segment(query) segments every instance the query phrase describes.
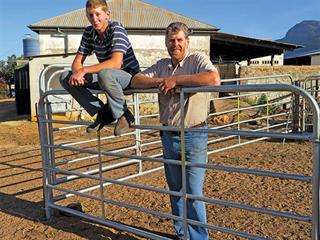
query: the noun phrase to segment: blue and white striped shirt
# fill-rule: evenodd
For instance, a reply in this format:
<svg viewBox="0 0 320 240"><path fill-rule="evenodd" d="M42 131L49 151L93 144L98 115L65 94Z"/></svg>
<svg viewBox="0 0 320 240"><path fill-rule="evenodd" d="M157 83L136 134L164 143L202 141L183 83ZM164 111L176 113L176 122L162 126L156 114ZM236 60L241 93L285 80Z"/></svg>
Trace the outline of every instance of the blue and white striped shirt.
<svg viewBox="0 0 320 240"><path fill-rule="evenodd" d="M104 34L104 39L102 40L100 39L98 34L92 26L89 26L85 28L79 48L78 53L86 56L91 54L94 52L99 62L102 62L111 58L112 53L117 52L123 52L123 63L121 69L129 73L133 76L137 73L141 71L130 42L128 38L126 30L120 23L116 22L108 22L108 26Z"/></svg>

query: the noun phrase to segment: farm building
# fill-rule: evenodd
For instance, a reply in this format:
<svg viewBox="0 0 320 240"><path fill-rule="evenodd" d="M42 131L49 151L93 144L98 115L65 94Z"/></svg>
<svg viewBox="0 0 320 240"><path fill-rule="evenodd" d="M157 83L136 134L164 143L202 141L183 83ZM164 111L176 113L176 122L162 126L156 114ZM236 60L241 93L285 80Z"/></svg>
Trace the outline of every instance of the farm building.
<svg viewBox="0 0 320 240"><path fill-rule="evenodd" d="M190 51L200 51L209 55L213 62L218 63L225 63L245 61L250 62L250 59L266 56L271 56L280 55L287 50L292 50L298 47L297 45L278 43L267 40L256 39L218 32L219 29L215 26L207 24L153 5L144 2L140 0L110 0L108 2L111 13L111 20L118 21L122 23L127 30L131 42L141 66L149 65L167 54L164 43L164 35L165 29L172 21L180 21L186 23L193 32L191 38ZM50 64L71 64L79 44L83 30L89 23L85 15L85 8L31 24L28 27L39 35L39 55L30 57L29 65L28 69L29 73L30 88L30 106L31 118L35 120L35 103L38 102L41 89L39 81L39 76L44 67ZM49 89L61 89L60 84L56 80L51 82ZM95 56L90 56L85 63L93 63L96 61Z"/></svg>
<svg viewBox="0 0 320 240"><path fill-rule="evenodd" d="M320 65L320 50L310 52L297 54L291 54L290 56L286 57L284 61L286 65Z"/></svg>

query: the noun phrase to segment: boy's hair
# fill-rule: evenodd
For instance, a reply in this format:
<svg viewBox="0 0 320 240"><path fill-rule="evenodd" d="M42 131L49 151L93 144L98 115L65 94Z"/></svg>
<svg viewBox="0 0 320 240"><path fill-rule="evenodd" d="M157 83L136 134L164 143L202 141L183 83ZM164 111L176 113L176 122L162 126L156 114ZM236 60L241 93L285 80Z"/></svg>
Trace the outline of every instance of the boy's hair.
<svg viewBox="0 0 320 240"><path fill-rule="evenodd" d="M101 7L102 9L102 10L106 11L110 10L108 8L108 6L105 0L87 0L86 5L86 9L91 8L96 8Z"/></svg>
<svg viewBox="0 0 320 240"><path fill-rule="evenodd" d="M184 33L186 38L188 39L189 37L190 31L186 24L185 24L181 22L173 22L171 23L170 23L168 27L166 29L166 36L165 34L166 38L167 38L169 34L174 33L178 33L176 32L183 31Z"/></svg>

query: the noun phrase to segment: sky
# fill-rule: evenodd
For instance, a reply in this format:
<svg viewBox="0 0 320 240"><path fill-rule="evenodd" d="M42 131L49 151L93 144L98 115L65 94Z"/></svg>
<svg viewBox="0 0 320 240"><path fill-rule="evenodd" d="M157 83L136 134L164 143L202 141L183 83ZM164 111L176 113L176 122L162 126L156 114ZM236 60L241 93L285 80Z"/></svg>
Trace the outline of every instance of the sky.
<svg viewBox="0 0 320 240"><path fill-rule="evenodd" d="M146 2L186 16L202 22L210 24L219 28L221 32L256 38L277 40L284 37L286 33L290 28L304 20L320 20L320 0L199 0L195 1L189 0L143 0ZM37 34L31 31L27 26L42 20L61 15L84 7L86 0L16 0L12 1L0 0L0 60L7 60L7 56L15 55L20 57L23 53L23 46L22 41L26 34L31 34L37 37Z"/></svg>

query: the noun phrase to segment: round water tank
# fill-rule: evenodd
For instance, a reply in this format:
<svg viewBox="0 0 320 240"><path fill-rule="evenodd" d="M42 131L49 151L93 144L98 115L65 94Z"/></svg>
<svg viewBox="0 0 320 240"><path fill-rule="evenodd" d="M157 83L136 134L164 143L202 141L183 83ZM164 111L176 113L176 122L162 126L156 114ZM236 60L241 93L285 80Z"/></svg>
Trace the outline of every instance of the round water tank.
<svg viewBox="0 0 320 240"><path fill-rule="evenodd" d="M23 53L24 57L29 57L33 56L40 55L40 50L39 41L38 39L34 37L27 33L23 39Z"/></svg>

